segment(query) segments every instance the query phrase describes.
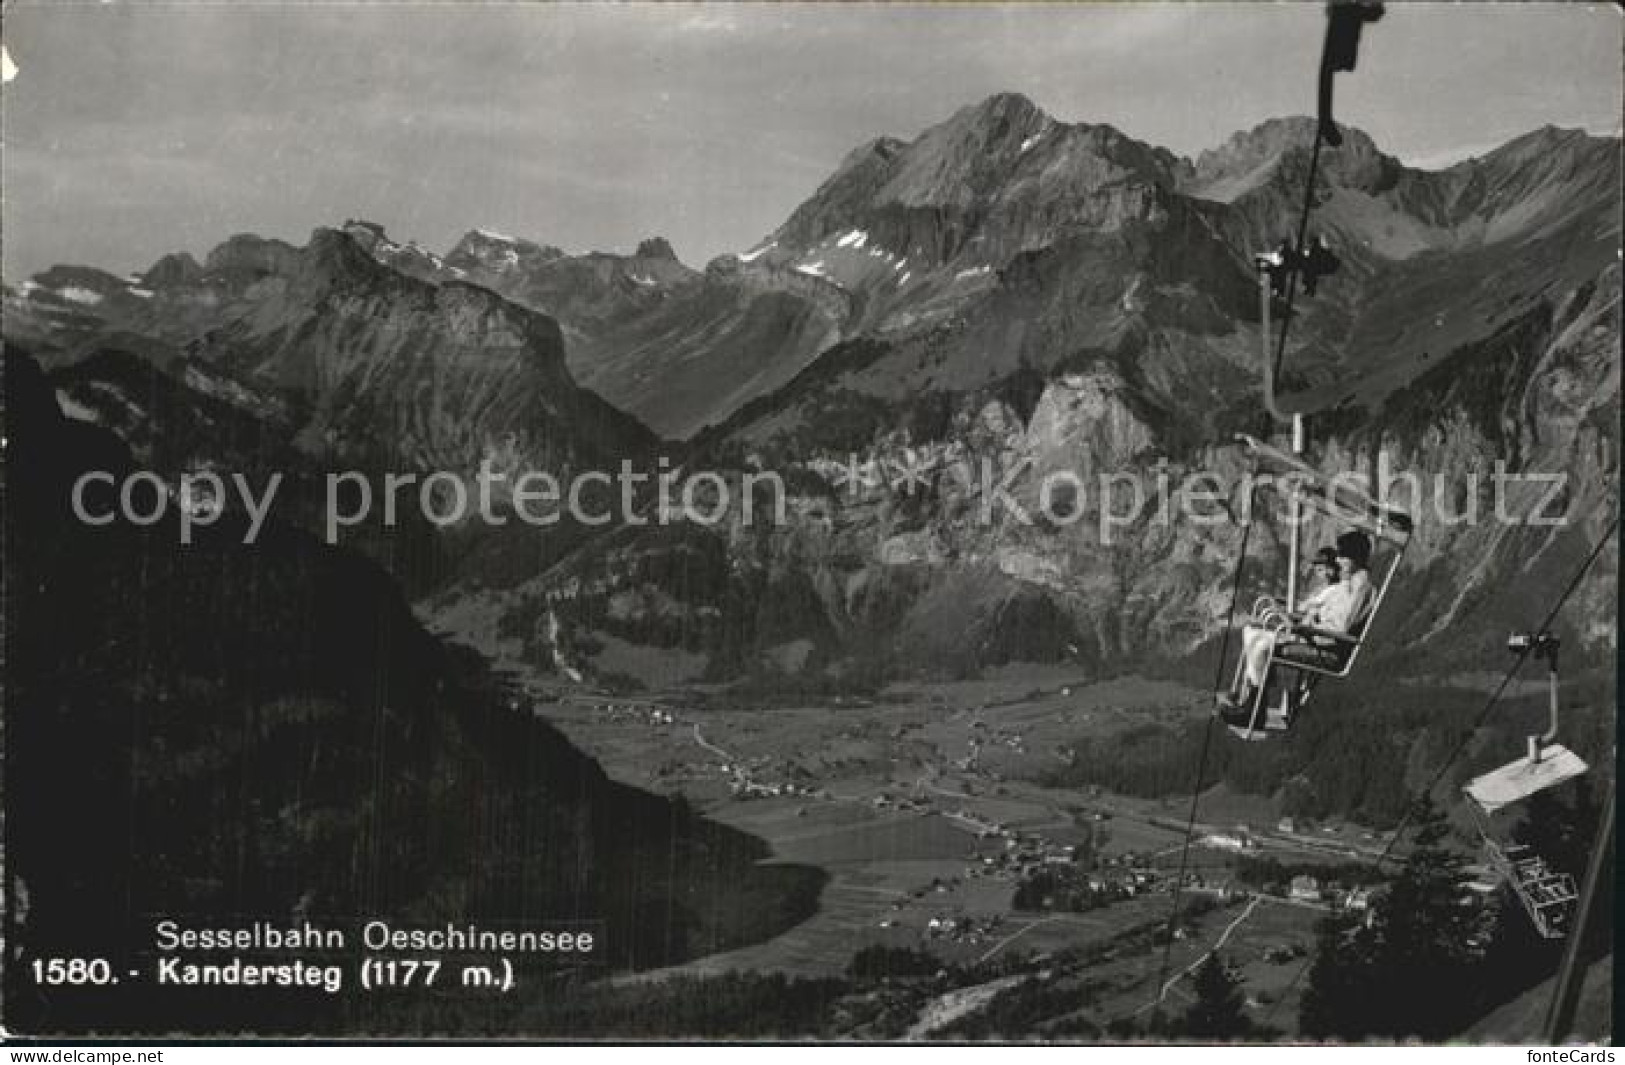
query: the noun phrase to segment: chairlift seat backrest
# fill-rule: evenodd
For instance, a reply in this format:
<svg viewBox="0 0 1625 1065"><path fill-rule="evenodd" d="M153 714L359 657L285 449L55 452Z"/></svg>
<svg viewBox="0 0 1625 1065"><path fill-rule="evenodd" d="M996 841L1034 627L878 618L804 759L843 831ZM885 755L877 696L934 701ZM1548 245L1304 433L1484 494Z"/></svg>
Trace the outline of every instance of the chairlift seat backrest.
<svg viewBox="0 0 1625 1065"><path fill-rule="evenodd" d="M1492 815L1507 806L1521 801L1541 791L1561 784L1588 772L1588 766L1581 758L1561 745L1543 747L1538 761L1531 761L1527 756L1473 779L1464 789L1468 795L1486 815Z"/></svg>

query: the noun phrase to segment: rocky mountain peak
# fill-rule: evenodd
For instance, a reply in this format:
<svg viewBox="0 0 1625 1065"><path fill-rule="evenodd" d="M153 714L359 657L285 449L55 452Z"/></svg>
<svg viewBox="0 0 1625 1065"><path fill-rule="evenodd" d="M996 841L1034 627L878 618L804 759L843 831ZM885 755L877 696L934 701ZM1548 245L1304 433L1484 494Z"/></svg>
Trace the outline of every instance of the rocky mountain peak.
<svg viewBox="0 0 1625 1065"><path fill-rule="evenodd" d="M371 279L380 276L380 267L366 247L345 230L320 227L313 231L304 252L300 273L301 279L322 288Z"/></svg>
<svg viewBox="0 0 1625 1065"><path fill-rule="evenodd" d="M994 189L1009 173L1009 161L1021 155L1053 121L1026 97L1006 92L959 110L948 120L926 131L900 154L881 196L904 206L965 206Z"/></svg>
<svg viewBox="0 0 1625 1065"><path fill-rule="evenodd" d="M106 297L127 288L127 282L105 271L92 267L59 264L35 275L32 280L39 286L49 289L61 291L76 290L99 297Z"/></svg>
<svg viewBox="0 0 1625 1065"><path fill-rule="evenodd" d="M443 259L410 240L403 244L391 239L382 225L371 221L352 219L345 222L340 229L377 261L407 275L434 282L439 282Z"/></svg>
<svg viewBox="0 0 1625 1065"><path fill-rule="evenodd" d="M1012 126L1017 128L1041 126L1054 120L1025 95L1014 92L1001 92L988 97L981 102L961 109L949 122L984 127L994 131L1003 126Z"/></svg>
<svg viewBox="0 0 1625 1065"><path fill-rule="evenodd" d="M384 225L375 222L359 219L349 219L340 228L362 243L364 247L375 242L389 241Z"/></svg>
<svg viewBox="0 0 1625 1065"><path fill-rule="evenodd" d="M205 271L237 284L245 284L266 276L282 277L306 292L317 292L364 283L386 274L368 249L389 245L379 225L350 222L342 229L317 227L304 247L297 247L280 240L249 234L236 234L207 254ZM172 271L185 272L184 263L170 267Z"/></svg>
<svg viewBox="0 0 1625 1065"><path fill-rule="evenodd" d="M382 245L381 228L336 229L318 226L302 249L277 239L248 234L236 234L207 254L204 266L206 273L234 288L244 288L264 277L279 277L308 294L365 282L378 277L383 269L368 251L367 243ZM184 274L185 267L182 263L169 269Z"/></svg>
<svg viewBox="0 0 1625 1065"><path fill-rule="evenodd" d="M566 253L558 248L511 236L488 229L476 228L466 233L444 258L445 265L454 269L500 271L523 265L529 267L564 258Z"/></svg>
<svg viewBox="0 0 1625 1065"><path fill-rule="evenodd" d="M240 233L232 236L207 254L204 265L208 272L214 273L262 275L273 274L287 275L296 271L300 250L285 242L272 238L263 238L253 233Z"/></svg>

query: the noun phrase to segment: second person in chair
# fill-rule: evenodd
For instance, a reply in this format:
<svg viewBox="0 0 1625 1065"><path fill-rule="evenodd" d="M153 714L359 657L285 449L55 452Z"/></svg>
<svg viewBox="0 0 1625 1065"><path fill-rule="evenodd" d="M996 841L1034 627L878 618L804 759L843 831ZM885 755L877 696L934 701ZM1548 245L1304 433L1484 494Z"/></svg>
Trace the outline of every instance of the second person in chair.
<svg viewBox="0 0 1625 1065"><path fill-rule="evenodd" d="M1338 579L1306 602L1306 609L1290 632L1249 626L1244 630L1242 683L1240 689L1221 699L1227 718L1234 716L1245 722L1261 686L1266 683L1265 669L1273 651L1277 658L1335 669L1347 654L1346 646L1328 634L1354 635L1363 624L1372 601L1372 588L1368 572L1372 547L1371 539L1361 531L1350 531L1338 536L1334 550Z"/></svg>

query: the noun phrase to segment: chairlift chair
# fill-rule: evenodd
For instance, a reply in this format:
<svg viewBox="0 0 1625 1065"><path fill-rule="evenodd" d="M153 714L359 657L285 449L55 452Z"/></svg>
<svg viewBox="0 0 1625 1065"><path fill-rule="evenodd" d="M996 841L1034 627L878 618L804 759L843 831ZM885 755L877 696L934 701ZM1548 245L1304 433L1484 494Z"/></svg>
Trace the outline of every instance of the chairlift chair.
<svg viewBox="0 0 1625 1065"><path fill-rule="evenodd" d="M1525 756L1470 781L1463 789L1473 803L1489 866L1497 872L1523 906L1538 933L1546 939L1564 938L1578 897L1573 879L1567 873L1553 872L1531 847L1501 843L1496 814L1586 773L1590 767L1577 755L1555 741L1559 728L1558 655L1560 643L1555 635L1545 633L1515 634L1508 641L1509 649L1548 661L1549 714L1547 731L1539 736L1528 736Z"/></svg>
<svg viewBox="0 0 1625 1065"><path fill-rule="evenodd" d="M1267 707L1268 682L1257 687L1246 726L1230 725L1233 734L1250 742L1266 739L1268 733L1289 730L1294 713L1301 707L1320 678L1345 678L1352 672L1409 545L1414 526L1409 513L1375 499L1361 487L1341 478L1328 478L1302 460L1243 433L1238 437L1260 466L1269 465L1284 471L1293 498L1347 526L1360 530L1392 549L1371 601L1346 632L1337 632L1297 623L1278 608L1272 613L1261 599L1254 608L1264 607L1262 621L1278 633L1264 668L1266 681L1287 671L1297 674L1296 684L1284 685L1279 703ZM1330 663L1303 657L1304 644L1286 641L1287 634L1328 642L1334 652ZM1287 578L1295 588L1300 575L1294 570ZM1237 680L1243 663L1238 659Z"/></svg>
<svg viewBox="0 0 1625 1065"><path fill-rule="evenodd" d="M1485 842L1486 863L1514 893L1528 914L1538 934L1547 939L1561 939L1567 934L1578 895L1572 877L1566 873L1555 873L1528 847L1513 845L1503 846L1487 836Z"/></svg>

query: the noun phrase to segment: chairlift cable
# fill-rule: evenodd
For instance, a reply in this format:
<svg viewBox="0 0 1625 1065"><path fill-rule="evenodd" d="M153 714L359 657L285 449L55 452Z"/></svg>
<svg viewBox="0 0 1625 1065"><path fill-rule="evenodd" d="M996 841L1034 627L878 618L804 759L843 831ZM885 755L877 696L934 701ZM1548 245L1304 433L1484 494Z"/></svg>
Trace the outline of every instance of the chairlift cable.
<svg viewBox="0 0 1625 1065"><path fill-rule="evenodd" d="M1204 727L1202 747L1198 762L1196 782L1192 789L1188 819L1185 830L1177 876L1172 891L1172 901L1168 920L1165 929L1166 940L1154 987L1154 997L1151 1004L1154 1021L1158 1014L1165 992L1167 974L1170 966L1172 949L1181 909L1184 882L1188 866L1188 859L1200 794L1201 780L1206 768L1213 730L1213 717L1209 716Z"/></svg>
<svg viewBox="0 0 1625 1065"><path fill-rule="evenodd" d="M1517 656L1479 712L1470 728L1465 731L1438 771L1419 795L1429 795L1444 778L1455 759L1459 757L1484 723L1533 650L1521 647ZM1617 515L1577 570L1535 631L1546 632L1593 564L1619 528L1620 519ZM1405 812L1381 854L1370 865L1377 872L1388 859L1408 826L1417 804L1408 803ZM1261 1023L1267 1025L1277 1010L1291 995L1316 956L1312 954L1303 960L1293 978L1265 1014ZM1580 929L1571 934L1580 935Z"/></svg>

